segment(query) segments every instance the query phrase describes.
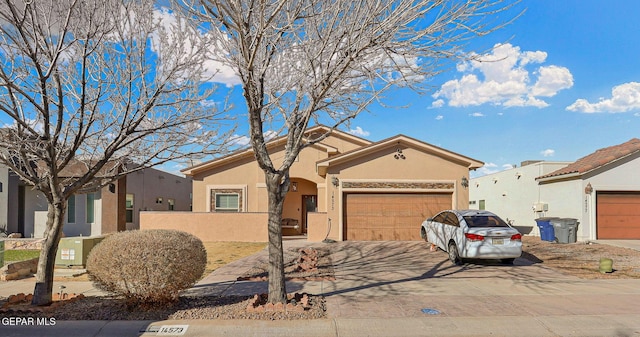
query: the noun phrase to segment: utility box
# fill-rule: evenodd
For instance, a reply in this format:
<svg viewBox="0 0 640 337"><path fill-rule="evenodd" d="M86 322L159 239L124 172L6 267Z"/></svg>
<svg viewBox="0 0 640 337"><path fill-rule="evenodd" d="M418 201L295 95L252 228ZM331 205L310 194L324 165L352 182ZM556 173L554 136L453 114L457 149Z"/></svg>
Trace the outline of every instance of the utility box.
<svg viewBox="0 0 640 337"><path fill-rule="evenodd" d="M546 203L534 203L533 208L534 211L537 212L547 212L548 210L548 204Z"/></svg>
<svg viewBox="0 0 640 337"><path fill-rule="evenodd" d="M88 255L91 250L96 245L104 238L102 237L68 237L61 239L57 251L55 264L59 266L74 267L85 267Z"/></svg>

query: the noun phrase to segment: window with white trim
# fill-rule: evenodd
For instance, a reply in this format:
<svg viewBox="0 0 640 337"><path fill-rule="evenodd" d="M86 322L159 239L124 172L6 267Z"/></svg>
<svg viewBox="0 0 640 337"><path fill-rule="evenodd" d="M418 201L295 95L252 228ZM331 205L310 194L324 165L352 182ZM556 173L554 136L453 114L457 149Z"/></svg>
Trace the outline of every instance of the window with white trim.
<svg viewBox="0 0 640 337"><path fill-rule="evenodd" d="M239 200L240 202L239 194L235 193L215 193L215 212L240 212L240 207Z"/></svg>

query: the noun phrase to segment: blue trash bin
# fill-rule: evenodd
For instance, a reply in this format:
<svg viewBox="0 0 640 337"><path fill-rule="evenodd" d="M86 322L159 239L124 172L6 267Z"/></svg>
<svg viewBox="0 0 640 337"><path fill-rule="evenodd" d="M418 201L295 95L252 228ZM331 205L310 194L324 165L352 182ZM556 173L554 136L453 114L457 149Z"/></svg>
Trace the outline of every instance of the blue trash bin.
<svg viewBox="0 0 640 337"><path fill-rule="evenodd" d="M559 219L556 217L544 217L536 219L535 220L540 230L540 234L541 240L546 241L555 242L555 233L554 228L551 222L551 220Z"/></svg>

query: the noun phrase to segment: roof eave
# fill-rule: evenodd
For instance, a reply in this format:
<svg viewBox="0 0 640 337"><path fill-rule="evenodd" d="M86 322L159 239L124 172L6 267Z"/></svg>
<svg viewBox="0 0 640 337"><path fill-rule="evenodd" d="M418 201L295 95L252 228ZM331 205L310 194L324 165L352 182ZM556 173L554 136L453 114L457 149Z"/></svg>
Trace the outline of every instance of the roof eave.
<svg viewBox="0 0 640 337"><path fill-rule="evenodd" d="M536 178L537 181L541 183L557 181L558 180L570 180L578 178L579 178L585 173L575 172L570 172L572 173L567 173L565 174L546 177L538 178Z"/></svg>

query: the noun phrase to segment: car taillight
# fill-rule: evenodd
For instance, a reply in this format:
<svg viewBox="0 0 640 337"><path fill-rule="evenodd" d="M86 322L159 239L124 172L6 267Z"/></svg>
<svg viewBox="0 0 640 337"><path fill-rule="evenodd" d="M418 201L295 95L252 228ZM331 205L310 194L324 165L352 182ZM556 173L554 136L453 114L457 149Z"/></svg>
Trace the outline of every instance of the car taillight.
<svg viewBox="0 0 640 337"><path fill-rule="evenodd" d="M484 236L476 234L469 233L465 233L465 236L468 240L473 241L482 241L484 240Z"/></svg>
<svg viewBox="0 0 640 337"><path fill-rule="evenodd" d="M522 237L523 236L519 233L517 234L515 234L511 236L511 240L514 241L521 241Z"/></svg>

